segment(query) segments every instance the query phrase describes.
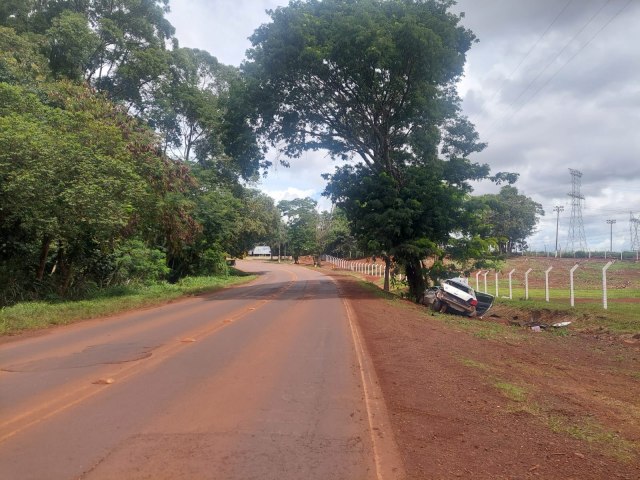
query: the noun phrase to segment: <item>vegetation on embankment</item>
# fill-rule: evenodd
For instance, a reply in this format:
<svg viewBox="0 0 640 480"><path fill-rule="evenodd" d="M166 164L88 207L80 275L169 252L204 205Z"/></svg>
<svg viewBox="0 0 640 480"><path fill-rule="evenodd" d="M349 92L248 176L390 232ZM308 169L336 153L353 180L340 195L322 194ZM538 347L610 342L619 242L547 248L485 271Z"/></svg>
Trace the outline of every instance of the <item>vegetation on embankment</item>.
<svg viewBox="0 0 640 480"><path fill-rule="evenodd" d="M29 330L36 330L58 325L65 325L92 318L108 316L134 309L160 305L182 297L212 292L229 286L252 281L256 277L232 269L231 275L225 276L195 277L187 277L175 283L162 282L150 285L136 285L120 286L100 291L86 299L77 301L47 301L24 302L0 309L0 335L10 335Z"/></svg>

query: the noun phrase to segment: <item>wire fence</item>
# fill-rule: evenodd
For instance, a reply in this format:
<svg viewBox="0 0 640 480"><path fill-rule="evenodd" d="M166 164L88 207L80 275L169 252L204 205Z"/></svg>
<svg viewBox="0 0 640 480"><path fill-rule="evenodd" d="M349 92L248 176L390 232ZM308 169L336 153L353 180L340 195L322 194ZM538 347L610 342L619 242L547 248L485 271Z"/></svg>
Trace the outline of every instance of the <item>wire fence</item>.
<svg viewBox="0 0 640 480"><path fill-rule="evenodd" d="M577 302L601 303L603 309L608 309L610 302L637 303L640 310L640 264L615 260L600 261L596 259L575 261L570 259L550 258L546 264L535 258L524 258L516 268L511 268L507 271L493 270L479 270L472 272L468 279L469 285L478 291L491 294L498 298L513 300L519 299L552 302L565 302L574 308ZM323 259L337 268L374 277L384 277L384 265L370 261L356 260L348 260L326 255ZM395 279L402 281L404 276L396 274Z"/></svg>

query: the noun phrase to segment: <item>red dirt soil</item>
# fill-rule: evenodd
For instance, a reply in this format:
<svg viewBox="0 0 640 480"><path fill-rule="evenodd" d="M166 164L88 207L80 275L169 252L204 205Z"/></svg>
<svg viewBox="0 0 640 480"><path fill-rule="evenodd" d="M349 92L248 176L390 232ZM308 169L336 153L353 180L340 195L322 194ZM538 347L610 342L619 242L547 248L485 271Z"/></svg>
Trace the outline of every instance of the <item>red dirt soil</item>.
<svg viewBox="0 0 640 480"><path fill-rule="evenodd" d="M399 299L385 299L374 287L366 288L352 276L333 272L328 265L325 270L335 277L350 300L369 350L386 402L394 431L410 479L472 478L477 479L569 479L640 478L640 340L634 339L626 343L604 341L592 336L568 334L536 333L523 328L502 326L495 323L431 313L424 308Z"/></svg>

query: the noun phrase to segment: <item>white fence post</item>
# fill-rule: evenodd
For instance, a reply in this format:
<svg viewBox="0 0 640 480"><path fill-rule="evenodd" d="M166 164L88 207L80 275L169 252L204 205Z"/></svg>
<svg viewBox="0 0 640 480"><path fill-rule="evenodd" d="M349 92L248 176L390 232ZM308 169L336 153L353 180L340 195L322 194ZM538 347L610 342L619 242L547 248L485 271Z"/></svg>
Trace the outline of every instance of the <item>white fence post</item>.
<svg viewBox="0 0 640 480"><path fill-rule="evenodd" d="M528 278L529 274L532 270L532 268L529 268L525 273L525 300L528 300L529 298L529 285Z"/></svg>
<svg viewBox="0 0 640 480"><path fill-rule="evenodd" d="M603 267L602 272L603 278L602 282L603 288L603 307L605 310L608 309L607 294L607 285L606 272L608 269L613 263L614 262L610 261Z"/></svg>
<svg viewBox="0 0 640 480"><path fill-rule="evenodd" d="M495 297L498 298L499 296L499 273L496 269L495 276L495 293L496 291Z"/></svg>
<svg viewBox="0 0 640 480"><path fill-rule="evenodd" d="M512 299L513 297L512 294L512 277L513 273L517 270L513 269L509 272L509 299L513 300Z"/></svg>
<svg viewBox="0 0 640 480"><path fill-rule="evenodd" d="M479 291L480 291L479 282L479 275L483 272L480 270L476 273L475 278L476 276L476 290Z"/></svg>
<svg viewBox="0 0 640 480"><path fill-rule="evenodd" d="M570 299L571 307L575 307L574 286L574 274L575 270L580 266L577 263L575 266L570 269Z"/></svg>
<svg viewBox="0 0 640 480"><path fill-rule="evenodd" d="M483 273L484 281L484 293L488 293L487 290L487 276L489 272L489 270L487 270L487 271Z"/></svg>
<svg viewBox="0 0 640 480"><path fill-rule="evenodd" d="M553 265L545 271L545 294L546 302L550 302L549 291L549 272L553 269Z"/></svg>

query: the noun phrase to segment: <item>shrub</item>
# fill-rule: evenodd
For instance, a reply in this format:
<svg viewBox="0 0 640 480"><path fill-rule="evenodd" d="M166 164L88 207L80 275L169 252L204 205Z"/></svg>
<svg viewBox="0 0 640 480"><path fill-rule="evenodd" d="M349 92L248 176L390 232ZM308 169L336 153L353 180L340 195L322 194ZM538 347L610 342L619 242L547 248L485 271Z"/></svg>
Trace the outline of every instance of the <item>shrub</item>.
<svg viewBox="0 0 640 480"><path fill-rule="evenodd" d="M165 253L158 249L149 248L141 240L130 240L116 248L114 255L115 271L113 281L116 284L125 284L130 282L153 283L166 278L170 270L167 265Z"/></svg>

